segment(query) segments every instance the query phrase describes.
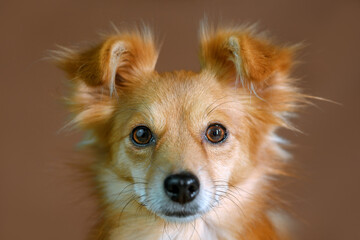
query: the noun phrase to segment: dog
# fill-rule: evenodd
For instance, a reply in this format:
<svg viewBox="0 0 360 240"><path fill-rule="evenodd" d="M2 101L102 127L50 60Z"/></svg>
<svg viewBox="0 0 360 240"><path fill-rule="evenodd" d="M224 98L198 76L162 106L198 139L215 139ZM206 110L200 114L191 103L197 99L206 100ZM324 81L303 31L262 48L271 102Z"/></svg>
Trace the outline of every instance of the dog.
<svg viewBox="0 0 360 240"><path fill-rule="evenodd" d="M56 61L59 67L66 72L71 84L70 93L67 99L69 109L73 116L71 124L87 133L86 144L95 151L96 160L90 165L101 211L99 222L92 232L91 239L103 240L162 239L248 240L273 239L291 239L291 222L276 194L279 177L289 175L289 154L283 149L284 141L275 134L279 128L294 129L288 121L306 99L290 76L296 46L276 45L268 37L258 33L251 27L217 27L204 24L200 30L200 57L201 69L198 73L185 70L159 73L155 69L159 51L153 34L148 28L119 31L104 38L99 44L83 49L62 48L57 52Z"/></svg>

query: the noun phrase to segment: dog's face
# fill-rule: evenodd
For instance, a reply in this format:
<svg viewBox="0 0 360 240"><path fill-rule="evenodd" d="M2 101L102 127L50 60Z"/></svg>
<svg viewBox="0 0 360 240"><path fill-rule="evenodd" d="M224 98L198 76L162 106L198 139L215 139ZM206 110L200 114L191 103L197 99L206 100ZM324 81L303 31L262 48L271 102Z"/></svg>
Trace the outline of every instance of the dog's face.
<svg viewBox="0 0 360 240"><path fill-rule="evenodd" d="M109 38L98 46L83 52L67 52L60 62L60 66L67 71L74 80L73 95L71 99L71 108L76 115L73 121L81 127L91 131L96 143L109 157L96 163L97 178L107 205L119 212L123 212L132 200L156 215L168 221L190 221L205 214L220 203L223 197L231 193L227 189L247 183L259 167L258 157L264 149L270 135L275 128L283 123L282 114L291 110L294 96L285 76L290 64L290 49L274 47L265 41L256 40L249 32L230 31L203 33L201 49L202 70L198 73L181 71L161 74L153 70L158 55L149 34L127 33Z"/></svg>
<svg viewBox="0 0 360 240"><path fill-rule="evenodd" d="M249 158L249 138L247 122L246 109L249 99L244 99L235 91L217 81L215 76L207 73L196 74L184 72L177 72L162 75L152 74L144 79L144 84L138 86L134 92L123 100L119 101L119 110L114 113L114 126L111 133L113 156L113 166L122 177L126 176L134 183L134 192L142 203L152 212L168 220L186 221L205 213L219 202L221 196L226 192L230 180L234 185L241 179L246 177L253 164Z"/></svg>

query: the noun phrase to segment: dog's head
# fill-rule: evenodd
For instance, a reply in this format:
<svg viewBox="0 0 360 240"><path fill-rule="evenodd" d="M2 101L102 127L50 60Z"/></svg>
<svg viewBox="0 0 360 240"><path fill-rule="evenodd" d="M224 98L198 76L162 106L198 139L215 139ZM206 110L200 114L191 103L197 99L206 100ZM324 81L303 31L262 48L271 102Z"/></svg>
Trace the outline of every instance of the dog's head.
<svg viewBox="0 0 360 240"><path fill-rule="evenodd" d="M119 34L106 38L101 44L83 51L64 50L59 61L60 67L67 72L73 83L69 104L71 110L74 114L73 123L91 133L94 144L105 157L100 157L94 166L101 189L104 202L116 213L127 211L126 207L130 204L136 204L145 208L156 215L168 221L189 221L206 213L220 203L227 196L236 194L231 188L245 191L236 196L251 201L251 197L242 197L252 191L257 182L264 181L263 176L273 168L269 155L275 156L280 152L273 140L273 133L278 126L287 126L285 119L288 113L292 112L299 97L287 75L291 64L292 48L274 46L268 41L257 37L249 29L202 29L201 34L201 44L200 55L202 70L198 73L182 71L159 73L154 70L158 55L152 35L148 31L140 32L136 31Z"/></svg>

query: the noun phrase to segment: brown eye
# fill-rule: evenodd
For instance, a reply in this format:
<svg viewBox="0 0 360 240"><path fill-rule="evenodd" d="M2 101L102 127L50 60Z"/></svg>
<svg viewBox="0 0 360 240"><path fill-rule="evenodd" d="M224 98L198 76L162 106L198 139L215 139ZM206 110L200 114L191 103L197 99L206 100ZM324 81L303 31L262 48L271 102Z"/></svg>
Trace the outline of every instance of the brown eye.
<svg viewBox="0 0 360 240"><path fill-rule="evenodd" d="M213 124L208 127L206 131L206 136L207 140L213 143L219 143L226 139L227 135L226 128L223 126L219 124Z"/></svg>
<svg viewBox="0 0 360 240"><path fill-rule="evenodd" d="M148 128L144 126L139 126L135 128L134 128L131 135L132 141L136 144L141 145L145 145L149 144L152 139L152 134L149 128Z"/></svg>

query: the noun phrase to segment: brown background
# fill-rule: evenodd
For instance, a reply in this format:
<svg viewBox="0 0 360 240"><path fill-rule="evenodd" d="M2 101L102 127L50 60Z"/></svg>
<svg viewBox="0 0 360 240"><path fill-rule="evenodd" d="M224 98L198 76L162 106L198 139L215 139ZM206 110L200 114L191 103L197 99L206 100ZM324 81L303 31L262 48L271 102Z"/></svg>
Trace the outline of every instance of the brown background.
<svg viewBox="0 0 360 240"><path fill-rule="evenodd" d="M21 0L21 1L0 1L0 78L0 127L0 240L64 240L83 240L92 222L94 202L87 198L82 186L73 176L73 171L65 166L65 162L77 160L79 154L74 152L74 146L81 136L77 133L58 132L67 119L67 114L59 100L64 91L65 76L44 58L48 49L54 49L56 44L67 45L97 39L97 33L111 30L111 22L121 27L144 21L154 27L160 38L164 42L157 67L160 72L181 69L198 70L197 49L198 44L197 33L199 22L206 12L209 18L235 23L258 22L261 29L267 29L282 42L296 43L303 41L307 46L299 56L302 63L295 71L294 75L302 79L301 84L307 93L340 102L343 106L322 102L316 102L318 107L311 107L295 122L306 134L286 133L297 146L292 150L304 178L290 185L284 193L304 224L300 239L317 240L360 239L360 141L360 65L360 4L359 0L337 1L267 1L134 1L125 1Z"/></svg>

